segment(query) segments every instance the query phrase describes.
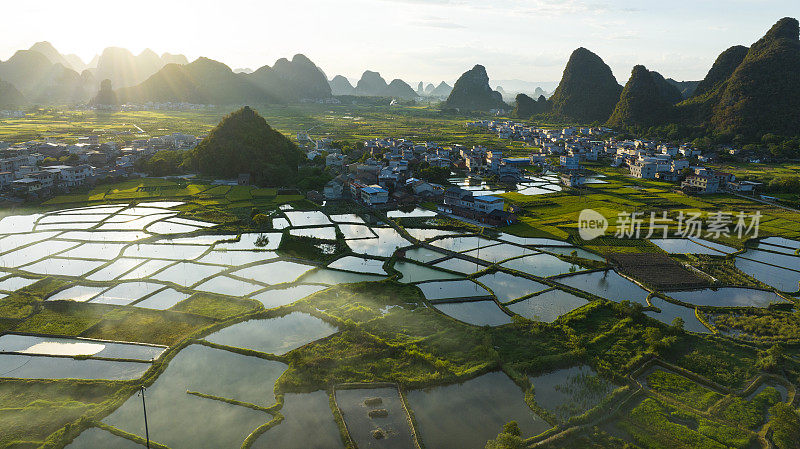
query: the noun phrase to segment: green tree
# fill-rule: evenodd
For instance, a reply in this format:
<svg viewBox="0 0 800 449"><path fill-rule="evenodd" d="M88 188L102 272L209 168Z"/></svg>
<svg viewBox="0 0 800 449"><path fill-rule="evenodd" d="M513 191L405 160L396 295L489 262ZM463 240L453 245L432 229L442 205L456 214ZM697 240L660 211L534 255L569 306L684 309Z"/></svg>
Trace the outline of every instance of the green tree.
<svg viewBox="0 0 800 449"><path fill-rule="evenodd" d="M505 424L501 433L494 440L489 440L485 446L485 449L522 449L526 447L524 441L521 437L521 432L518 425L514 420Z"/></svg>

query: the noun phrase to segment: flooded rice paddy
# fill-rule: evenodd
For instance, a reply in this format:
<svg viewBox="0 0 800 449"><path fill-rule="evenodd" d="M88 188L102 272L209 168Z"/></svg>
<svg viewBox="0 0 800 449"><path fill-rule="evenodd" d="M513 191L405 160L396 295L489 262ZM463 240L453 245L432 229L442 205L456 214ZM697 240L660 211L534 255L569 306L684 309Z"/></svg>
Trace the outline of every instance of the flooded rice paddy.
<svg viewBox="0 0 800 449"><path fill-rule="evenodd" d="M549 323L589 302L562 289L566 286L616 301L629 300L645 305L648 291L611 270L583 272L589 263L568 256L604 262L604 257L558 240L501 234L495 238L434 229L407 229L408 234L356 214L328 214L282 207L273 220L274 232L212 235L213 223L179 217L176 201L72 209L25 216L11 216L0 219L0 295L20 295L46 276L56 276L65 283L46 297L48 303L75 301L127 310L136 308L173 313L196 293L257 300L266 310L286 306L337 284L382 281L391 276L419 288L433 311L474 326L500 326L512 323L512 315ZM247 435L274 418L275 386L288 365L267 358L276 358L340 331L316 316L294 311L274 318L257 318L226 325L178 352L146 391L151 439L173 448L240 447ZM392 448L413 447L413 430L428 447L483 447L487 439L494 438L508 420L517 420L525 438L551 428L526 405L521 388L499 371L456 384L409 391L406 398L418 425L411 427L395 389L337 390L336 398L351 436L360 447ZM138 380L166 350L161 346L99 340L10 333L0 336L0 378ZM285 419L256 438L252 447L311 448L344 447L326 391L284 394L280 412ZM594 407L615 387L585 365L529 377L534 387L536 403L563 421ZM768 237L735 258L737 268L782 291L797 291L800 278L800 242ZM762 307L785 300L771 291L737 288L668 293L675 299L699 306ZM285 234L335 240L340 233L350 251L324 263L284 257L279 248ZM663 239L652 241L666 252L725 256L736 249L701 239ZM144 437L140 397L134 395L102 422ZM687 331L709 333L689 308L655 298L651 302L662 311L645 313L667 325L680 316ZM74 449L90 447L141 447L99 428L89 428L67 447ZM551 175L516 185L519 193L534 195L560 189ZM391 218L430 218L437 214L423 209L389 214ZM484 193L493 192L494 186L463 180L465 188ZM262 358L235 353L236 348L272 355ZM376 441L372 432L380 429L385 438ZM233 347L231 351L212 348L212 344Z"/></svg>
<svg viewBox="0 0 800 449"><path fill-rule="evenodd" d="M521 389L502 372L493 372L459 384L408 391L407 396L409 406L414 412L421 440L429 447L455 447L467 449L482 449L488 439L494 438L508 421L517 421L522 433L523 438L536 435L550 428L549 424L531 410L524 401Z"/></svg>

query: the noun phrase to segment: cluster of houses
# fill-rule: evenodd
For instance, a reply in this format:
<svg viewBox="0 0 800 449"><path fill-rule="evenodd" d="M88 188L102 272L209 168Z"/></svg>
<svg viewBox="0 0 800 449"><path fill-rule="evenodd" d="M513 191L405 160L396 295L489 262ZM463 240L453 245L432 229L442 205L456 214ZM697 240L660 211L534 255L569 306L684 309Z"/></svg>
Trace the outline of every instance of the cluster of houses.
<svg viewBox="0 0 800 449"><path fill-rule="evenodd" d="M585 128L573 127L557 129L543 129L515 122L483 120L467 123L467 127L477 127L497 134L498 138L522 141L541 150L530 154L530 163L547 166L547 157L558 156L560 165L549 169L560 172L563 185L575 187L581 185L586 177L581 164L586 161L596 161L601 157L613 160L612 166L629 168L631 176L643 179L656 179L668 182L680 182L680 188L688 193L699 194L716 193L725 190L740 193L754 192L761 184L749 181L738 181L732 174L714 171L699 164L710 162L710 157L688 145L675 146L646 140L618 140L612 137L606 138L613 130L606 128Z"/></svg>
<svg viewBox="0 0 800 449"><path fill-rule="evenodd" d="M149 102L141 104L104 105L93 104L86 107L87 110L110 110L133 111L156 111L160 110L169 111L192 111L209 109L217 107L215 105L199 104L180 102Z"/></svg>
<svg viewBox="0 0 800 449"><path fill-rule="evenodd" d="M529 144L538 146L546 142L555 142L559 140L567 140L579 136L588 136L597 139L612 132L611 129L603 127L570 127L558 129L547 129L513 121L487 120L468 122L466 128L476 128L485 132L497 135L498 138L524 142Z"/></svg>
<svg viewBox="0 0 800 449"><path fill-rule="evenodd" d="M135 174L134 165L137 160L148 157L161 150L177 150L193 148L200 141L198 137L177 133L164 136L135 140L122 148L114 142L105 142L101 144L99 136L95 135L78 138L77 143L62 143L49 138L44 141L31 141L14 144L0 141L0 188L7 196L24 199L45 198L59 192L67 192L77 187L107 178L125 178Z"/></svg>
<svg viewBox="0 0 800 449"><path fill-rule="evenodd" d="M461 145L443 146L434 142L415 142L404 139L387 138L364 141L364 156L361 160L348 163L339 149L324 149L324 144L317 140L307 154L310 159L317 152L326 151L325 165L340 174L326 185L320 197L329 200L349 198L373 207L390 208L402 203L413 203L424 200L437 201L444 205L443 211L485 222L511 219L503 210L504 201L498 197L473 197L471 192L462 191L460 195L464 197L457 203L447 200L449 190L445 186L420 179L414 170L420 166L456 169L488 175L514 182L521 176L518 166L530 164L530 157L516 158L504 157L502 152L478 146L470 148Z"/></svg>
<svg viewBox="0 0 800 449"><path fill-rule="evenodd" d="M656 179L668 182L680 182L681 189L687 193L700 194L711 194L723 191L730 191L738 193L748 193L753 192L762 184L757 182L736 180L735 176L729 173L716 171L698 164L710 161L702 152L687 145L674 146L648 141L638 140L634 141L615 142L616 151L613 166L628 166L631 176L643 179Z"/></svg>
<svg viewBox="0 0 800 449"><path fill-rule="evenodd" d="M23 111L17 110L0 110L0 118L22 118L26 115Z"/></svg>

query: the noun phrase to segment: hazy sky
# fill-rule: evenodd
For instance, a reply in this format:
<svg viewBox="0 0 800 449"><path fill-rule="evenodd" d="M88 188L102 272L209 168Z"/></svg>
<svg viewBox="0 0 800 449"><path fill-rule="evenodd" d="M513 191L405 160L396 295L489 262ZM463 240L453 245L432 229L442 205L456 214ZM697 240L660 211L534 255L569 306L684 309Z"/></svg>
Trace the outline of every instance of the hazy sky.
<svg viewBox="0 0 800 449"><path fill-rule="evenodd" d="M365 69L377 70L388 80L399 77L409 82L446 80L451 82L476 63L485 65L491 79L520 79L530 81L557 81L572 50L583 45L601 56L611 67L620 84L626 81L633 65L640 63L667 76L681 80L702 78L720 52L734 44L750 45L782 16L800 16L800 5L797 0L481 0L213 0L141 0L134 2L86 0L74 2L29 0L3 3L3 38L0 42L0 59L6 60L16 49L27 48L38 40L48 40L62 53L76 53L87 61L107 46L124 46L137 53L148 47L158 52L184 53L191 60L201 55L219 60L233 67L257 67L297 53L305 53L331 77L338 74L357 79Z"/></svg>

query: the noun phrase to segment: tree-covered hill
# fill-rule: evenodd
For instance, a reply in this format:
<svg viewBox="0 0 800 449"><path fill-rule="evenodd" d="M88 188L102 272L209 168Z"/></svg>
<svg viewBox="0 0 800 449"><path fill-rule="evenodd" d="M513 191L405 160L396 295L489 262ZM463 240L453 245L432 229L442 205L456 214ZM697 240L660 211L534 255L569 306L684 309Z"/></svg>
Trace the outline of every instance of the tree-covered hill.
<svg viewBox="0 0 800 449"><path fill-rule="evenodd" d="M671 119L672 105L676 97L680 98L680 92L673 86L668 84L660 74L647 70L643 65L638 65L633 68L631 76L623 89L619 100L608 122L608 126L624 129L631 127L649 127ZM664 84L672 89L665 89Z"/></svg>
<svg viewBox="0 0 800 449"><path fill-rule="evenodd" d="M465 111L487 111L491 109L505 109L509 106L503 102L501 94L491 89L488 76L485 67L481 65L475 65L472 69L466 72L457 80L444 105L445 108L452 109L459 109Z"/></svg>
<svg viewBox="0 0 800 449"><path fill-rule="evenodd" d="M693 96L701 96L716 89L730 77L734 71L741 63L747 54L748 48L744 46L738 45L729 48L719 55L704 79L698 85L694 92Z"/></svg>
<svg viewBox="0 0 800 449"><path fill-rule="evenodd" d="M558 116L584 123L597 122L605 122L610 116L619 99L622 88L617 82L610 68L599 56L582 47L575 50L571 55L565 68L559 85L549 100L551 112Z"/></svg>
<svg viewBox="0 0 800 449"><path fill-rule="evenodd" d="M752 45L743 60L720 90L720 98L711 118L711 126L718 132L747 135L770 133L781 135L800 135L800 115L797 108L800 97L800 29L796 18L783 18L774 25L763 38Z"/></svg>
<svg viewBox="0 0 800 449"><path fill-rule="evenodd" d="M301 154L296 145L281 133L271 128L259 114L250 107L246 106L223 118L222 120L197 147L187 153L184 163L190 170L198 172L203 175L229 179L245 173L250 175L253 181L260 185L277 186L288 185L295 181Z"/></svg>

